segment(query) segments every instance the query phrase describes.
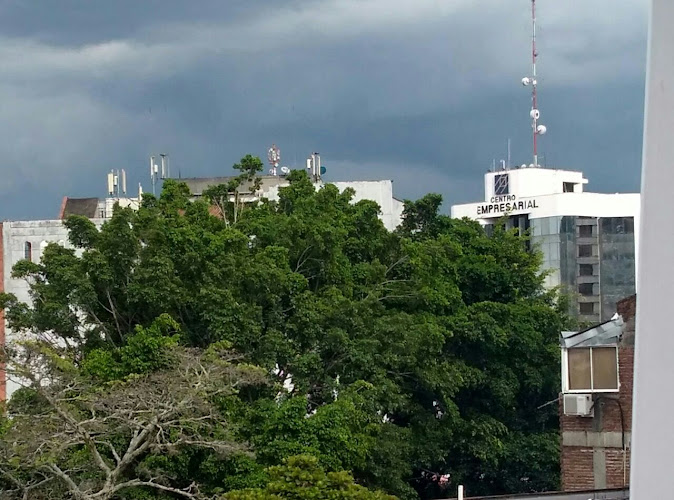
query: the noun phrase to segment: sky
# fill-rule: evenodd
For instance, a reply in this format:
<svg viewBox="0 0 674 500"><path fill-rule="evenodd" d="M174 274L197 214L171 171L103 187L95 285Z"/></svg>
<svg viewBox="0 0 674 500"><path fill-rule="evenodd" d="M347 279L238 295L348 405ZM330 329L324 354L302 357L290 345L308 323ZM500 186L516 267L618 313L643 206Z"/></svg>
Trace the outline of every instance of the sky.
<svg viewBox="0 0 674 500"><path fill-rule="evenodd" d="M168 153L173 174L185 177L229 175L236 160L249 153L265 158L272 142L280 146L283 166L301 168L311 151L320 151L327 180L393 179L396 198L415 199L431 191L443 194L447 212L451 204L478 201L483 195L483 175L495 160L505 159L510 138L513 164L531 163L530 92L519 81L530 74L530 0L202 0L190 2L182 0L0 0L0 219L56 218L63 197L104 197L109 169L126 169L131 196L137 194L137 183L150 192L149 155ZM548 132L539 143L546 166L585 171L589 190L603 192L638 191L640 179L648 0L538 0L539 108Z"/></svg>

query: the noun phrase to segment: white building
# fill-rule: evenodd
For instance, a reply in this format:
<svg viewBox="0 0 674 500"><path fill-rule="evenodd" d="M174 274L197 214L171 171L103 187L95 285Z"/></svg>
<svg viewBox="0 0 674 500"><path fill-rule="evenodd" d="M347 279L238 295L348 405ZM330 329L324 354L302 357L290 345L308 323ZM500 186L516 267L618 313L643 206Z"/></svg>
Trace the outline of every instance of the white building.
<svg viewBox="0 0 674 500"><path fill-rule="evenodd" d="M29 286L25 280L12 278L12 268L18 261L26 259L37 263L41 260L44 249L50 243L56 243L66 247L71 247L68 238L68 231L61 220L37 220L35 221L7 221L0 223L1 244L0 255L2 279L0 279L0 292L13 293L21 302L30 303ZM7 380L4 372L0 369L0 401L10 397L19 386L14 382ZM7 327L4 318L0 322L0 340L3 344L16 339L14 333ZM102 225L104 219L94 219L93 222L98 226Z"/></svg>
<svg viewBox="0 0 674 500"><path fill-rule="evenodd" d="M543 268L549 273L545 282L548 288L559 287L573 298L573 311L582 321L597 322L609 319L615 312L615 305L618 300L636 293L636 267L638 251L638 232L640 220L640 197L639 193L609 194L585 192L584 187L588 182L581 172L540 168L517 168L486 173L484 177L485 189L484 201L452 206L451 215L456 218L466 217L478 221L489 229L501 222L507 227L529 232L532 244L538 246L543 256Z"/></svg>
<svg viewBox="0 0 674 500"><path fill-rule="evenodd" d="M402 201L393 196L393 180L387 180L324 182L318 178L314 183L317 190L325 184L334 184L341 192L348 188L353 189L355 193L352 202L356 203L362 200L371 200L377 202L381 210L379 217L387 229L392 231L401 223L404 205ZM253 193L249 183L244 183L238 188L246 203L264 198L274 201L279 200L279 188L289 186L289 182L284 176L261 176L260 188ZM221 184L225 184L235 178L231 177L213 177L211 178L183 178L177 180L186 183L195 199L200 197L207 188Z"/></svg>

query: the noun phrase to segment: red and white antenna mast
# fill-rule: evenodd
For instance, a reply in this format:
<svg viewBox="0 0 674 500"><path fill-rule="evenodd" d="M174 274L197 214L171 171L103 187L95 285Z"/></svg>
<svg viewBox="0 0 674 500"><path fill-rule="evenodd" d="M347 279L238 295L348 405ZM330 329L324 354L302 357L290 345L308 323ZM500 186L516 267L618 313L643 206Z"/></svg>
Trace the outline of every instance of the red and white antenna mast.
<svg viewBox="0 0 674 500"><path fill-rule="evenodd" d="M521 80L524 86L532 85L532 105L530 115L532 122L533 152L533 167L538 167L538 136L543 135L547 132L547 128L543 125L538 123L540 116L540 112L538 108L537 93L537 58L538 56L536 44L536 0L531 0L532 26L532 72L530 77L526 77Z"/></svg>

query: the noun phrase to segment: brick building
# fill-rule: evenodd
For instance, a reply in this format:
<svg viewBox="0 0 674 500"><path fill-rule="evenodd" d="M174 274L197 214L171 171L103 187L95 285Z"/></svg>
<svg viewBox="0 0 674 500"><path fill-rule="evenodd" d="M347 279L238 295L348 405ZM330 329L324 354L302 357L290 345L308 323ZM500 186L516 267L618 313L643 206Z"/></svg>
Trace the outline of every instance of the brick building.
<svg viewBox="0 0 674 500"><path fill-rule="evenodd" d="M629 485L630 451L632 416L632 400L636 299L635 295L617 302L617 316L612 320L583 331L562 335L562 364L563 392L560 402L561 458L562 488L566 491L612 488L624 488ZM617 362L614 367L611 361L612 355ZM582 380L591 381L589 388ZM613 384L613 376L617 383Z"/></svg>

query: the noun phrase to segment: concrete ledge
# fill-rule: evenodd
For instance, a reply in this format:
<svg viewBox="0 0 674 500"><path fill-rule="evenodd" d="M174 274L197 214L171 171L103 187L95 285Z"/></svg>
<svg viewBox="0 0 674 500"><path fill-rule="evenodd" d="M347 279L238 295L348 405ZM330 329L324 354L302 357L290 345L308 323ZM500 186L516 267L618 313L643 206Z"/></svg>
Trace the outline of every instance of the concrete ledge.
<svg viewBox="0 0 674 500"><path fill-rule="evenodd" d="M597 432L575 431L566 431L562 433L562 446L577 447L606 448L615 448L622 449L622 434L619 432ZM631 432L625 432L625 445L628 450L631 446Z"/></svg>

